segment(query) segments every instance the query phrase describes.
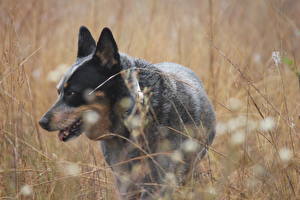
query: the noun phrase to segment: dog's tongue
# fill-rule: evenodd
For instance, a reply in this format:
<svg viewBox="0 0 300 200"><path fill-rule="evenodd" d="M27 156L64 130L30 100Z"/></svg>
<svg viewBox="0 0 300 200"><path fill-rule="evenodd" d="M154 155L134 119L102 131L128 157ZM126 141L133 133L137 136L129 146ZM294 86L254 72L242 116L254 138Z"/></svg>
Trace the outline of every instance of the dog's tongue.
<svg viewBox="0 0 300 200"><path fill-rule="evenodd" d="M60 141L64 141L64 137L68 134L65 134L66 131L62 130L63 131L59 131L58 136L58 137Z"/></svg>

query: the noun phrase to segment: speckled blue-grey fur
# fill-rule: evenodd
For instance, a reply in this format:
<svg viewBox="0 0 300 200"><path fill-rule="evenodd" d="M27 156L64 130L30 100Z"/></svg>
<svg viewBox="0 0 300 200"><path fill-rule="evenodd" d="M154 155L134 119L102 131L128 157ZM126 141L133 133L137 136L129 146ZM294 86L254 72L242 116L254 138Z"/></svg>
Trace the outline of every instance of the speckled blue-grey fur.
<svg viewBox="0 0 300 200"><path fill-rule="evenodd" d="M178 64L172 63L165 63L151 64L141 59L136 59L124 54L120 54L121 65L123 69L135 68L138 72L138 78L141 89L150 88L151 93L150 98L150 109L148 117L151 118L150 123L144 130L148 146L144 149L149 153L170 152L178 150L182 152L185 164L173 161L169 155L160 155L147 160L150 172L140 179L130 180L130 176L125 181L120 178L117 179L121 193L125 194L126 198L130 199L130 192L143 188L145 191L142 195L141 199L156 199L153 195L157 195L158 189L161 195L172 189L165 187L146 186L145 183L165 184L165 177L166 173L174 173L178 184L184 184L188 173L192 170L193 164L204 156L207 146L211 144L215 135L215 116L213 108L199 79L191 70ZM130 162L126 164L115 166L114 165L120 162L142 155L141 151L134 147L131 143L121 139L114 139L116 140L101 141L101 146L106 160L112 167L114 172L119 176L131 174L134 165L139 163L139 161ZM196 152L184 152L181 145L190 138L177 132L184 132L190 134L190 131L195 132L190 136L201 141L202 143ZM112 132L124 135L126 128L120 118L112 127ZM162 148L161 143L167 141L170 145Z"/></svg>

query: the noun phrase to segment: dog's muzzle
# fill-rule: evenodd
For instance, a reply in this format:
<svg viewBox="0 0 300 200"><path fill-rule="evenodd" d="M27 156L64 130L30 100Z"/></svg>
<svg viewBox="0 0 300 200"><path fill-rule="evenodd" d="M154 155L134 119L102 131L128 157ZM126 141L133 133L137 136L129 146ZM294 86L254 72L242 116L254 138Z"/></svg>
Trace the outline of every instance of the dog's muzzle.
<svg viewBox="0 0 300 200"><path fill-rule="evenodd" d="M39 125L44 129L48 131L51 131L50 124L50 116L46 115L44 115L39 121Z"/></svg>

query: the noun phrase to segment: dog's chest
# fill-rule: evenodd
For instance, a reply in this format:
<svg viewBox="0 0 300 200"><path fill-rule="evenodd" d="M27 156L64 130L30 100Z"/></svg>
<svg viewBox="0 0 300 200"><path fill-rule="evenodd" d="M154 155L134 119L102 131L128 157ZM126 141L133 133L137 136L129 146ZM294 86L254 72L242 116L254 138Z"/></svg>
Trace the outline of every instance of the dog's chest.
<svg viewBox="0 0 300 200"><path fill-rule="evenodd" d="M129 160L134 157L137 156L137 151L130 143L120 142L121 141L117 139L115 140L113 139L109 141L100 141L100 146L104 157L108 165L112 167L115 170L121 169L124 170L129 167Z"/></svg>

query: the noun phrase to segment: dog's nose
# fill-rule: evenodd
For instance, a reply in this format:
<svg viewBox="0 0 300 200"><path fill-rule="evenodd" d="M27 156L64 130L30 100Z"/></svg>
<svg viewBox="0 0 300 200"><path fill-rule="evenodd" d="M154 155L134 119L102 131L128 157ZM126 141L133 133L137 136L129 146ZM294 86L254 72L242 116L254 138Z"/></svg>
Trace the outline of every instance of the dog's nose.
<svg viewBox="0 0 300 200"><path fill-rule="evenodd" d="M45 117L42 117L39 121L39 125L44 129L49 131L50 127L49 126L49 118L48 118L44 116Z"/></svg>

